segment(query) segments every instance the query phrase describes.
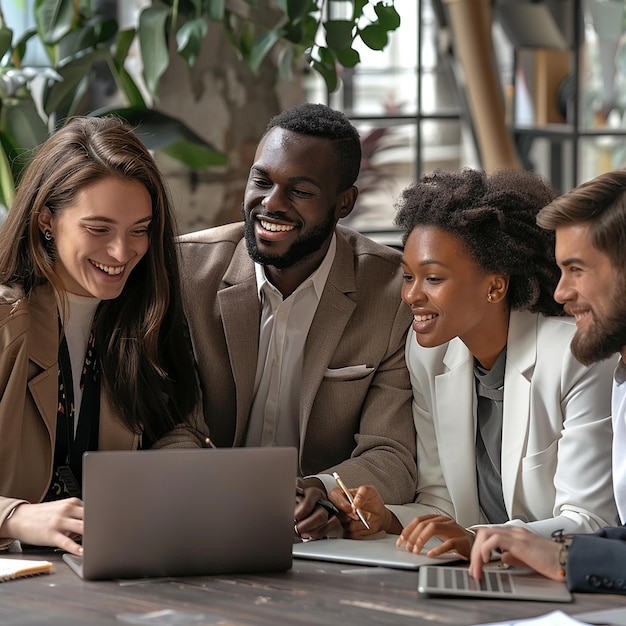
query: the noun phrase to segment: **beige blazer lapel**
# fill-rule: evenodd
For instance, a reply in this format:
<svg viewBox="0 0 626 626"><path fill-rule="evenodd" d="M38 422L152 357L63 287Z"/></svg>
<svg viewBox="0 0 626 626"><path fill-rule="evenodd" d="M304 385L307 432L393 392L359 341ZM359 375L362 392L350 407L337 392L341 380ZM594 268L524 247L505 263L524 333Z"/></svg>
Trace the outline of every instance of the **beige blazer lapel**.
<svg viewBox="0 0 626 626"><path fill-rule="evenodd" d="M55 297L52 289L48 284L34 289L29 298L30 325L29 341L30 361L42 370L30 379L28 385L38 411L46 425L53 446L55 441L56 431L56 401L51 402L51 398L57 399L58 395L58 378L57 359L59 342L58 319Z"/></svg>
<svg viewBox="0 0 626 626"><path fill-rule="evenodd" d="M228 353L236 388L237 417L234 441L234 446L243 445L249 416L248 409L252 403L258 355L260 308L254 265L248 254L244 239L238 245L232 258L231 263L224 276L226 287L220 290L217 295L228 349Z"/></svg>
<svg viewBox="0 0 626 626"><path fill-rule="evenodd" d="M356 292L356 278L354 273L353 250L349 243L336 230L336 254L324 290L310 328L305 346L303 369L300 416L300 449L304 450L304 441L312 407L326 371L340 341L345 328L356 306L356 302L348 295Z"/></svg>
<svg viewBox="0 0 626 626"><path fill-rule="evenodd" d="M510 517L515 515L513 499L517 481L521 475L521 461L526 441L531 410L531 379L536 360L537 350L536 342L538 317L534 314L512 311L510 318L507 345L507 355L505 371L503 409L502 442L502 460L506 459L506 463L502 462L502 482L504 502Z"/></svg>
<svg viewBox="0 0 626 626"><path fill-rule="evenodd" d="M466 526L480 518L476 480L475 438L476 422L476 403L474 391L473 359L469 351L459 339L455 339L450 342L444 358L444 364L448 371L435 377L437 443L439 448L443 475L454 506L456 519L461 525Z"/></svg>

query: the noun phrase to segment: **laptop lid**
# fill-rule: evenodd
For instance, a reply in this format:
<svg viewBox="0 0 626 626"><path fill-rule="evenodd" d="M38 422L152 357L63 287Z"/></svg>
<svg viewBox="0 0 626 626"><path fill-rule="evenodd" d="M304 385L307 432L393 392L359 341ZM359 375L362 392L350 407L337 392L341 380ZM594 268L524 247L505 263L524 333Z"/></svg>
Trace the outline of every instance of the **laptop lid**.
<svg viewBox="0 0 626 626"><path fill-rule="evenodd" d="M82 560L82 576L86 579L107 579L284 571L292 566L293 521L296 462L296 448L230 448L226 449L167 449L163 450L87 452L83 455L84 556L79 559L66 554L64 558L77 572Z"/></svg>
<svg viewBox="0 0 626 626"><path fill-rule="evenodd" d="M396 548L397 535L386 535L378 538L358 540L338 538L330 538L293 544L293 557L300 558L339 562L402 569L416 570L427 564L445 563L458 560L458 556L446 556L434 558L427 557L425 553L440 542L435 538L428 542L421 554L414 554L406 551L404 547Z"/></svg>
<svg viewBox="0 0 626 626"><path fill-rule="evenodd" d="M527 568L497 569L493 568L483 570L483 577L479 582L470 576L466 567L452 567L448 566L436 567L428 566L420 569L418 576L418 592L422 594L433 595L457 596L522 600L565 602L572 602L572 596L565 583L551 580Z"/></svg>

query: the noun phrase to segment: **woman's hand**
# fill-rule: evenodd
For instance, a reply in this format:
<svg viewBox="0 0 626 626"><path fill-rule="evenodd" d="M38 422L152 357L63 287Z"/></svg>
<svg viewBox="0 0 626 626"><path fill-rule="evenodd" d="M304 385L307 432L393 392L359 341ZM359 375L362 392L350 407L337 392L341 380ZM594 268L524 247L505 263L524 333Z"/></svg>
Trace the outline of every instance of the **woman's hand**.
<svg viewBox="0 0 626 626"><path fill-rule="evenodd" d="M75 540L83 536L83 502L77 498L68 498L60 500L35 504L23 503L18 505L11 516L3 523L0 529L0 536L16 539L26 544L56 547L80 557L83 553L83 548Z"/></svg>
<svg viewBox="0 0 626 626"><path fill-rule="evenodd" d="M436 536L443 542L427 551L427 557L436 557L451 551L464 558L469 560L474 536L472 532L468 531L450 518L443 515L430 514L414 518L403 530L397 542L398 547L406 544L407 551L417 554L421 552L428 540Z"/></svg>
<svg viewBox="0 0 626 626"><path fill-rule="evenodd" d="M477 529L477 535L471 553L471 560L469 568L470 575L479 580L482 576L483 565L491 560L493 552L500 553L502 562L508 565L517 566L528 566L545 576L554 580L561 581L565 580L558 561L559 556L560 544L531 532L524 528L496 526Z"/></svg>

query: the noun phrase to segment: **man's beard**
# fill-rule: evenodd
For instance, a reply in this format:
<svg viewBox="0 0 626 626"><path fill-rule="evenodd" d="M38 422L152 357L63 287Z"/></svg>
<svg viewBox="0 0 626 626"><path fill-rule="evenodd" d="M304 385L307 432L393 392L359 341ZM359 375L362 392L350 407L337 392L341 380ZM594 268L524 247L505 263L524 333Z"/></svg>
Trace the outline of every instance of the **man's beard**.
<svg viewBox="0 0 626 626"><path fill-rule="evenodd" d="M263 265L270 265L280 270L288 268L300 262L310 255L319 250L331 237L335 229L334 207L331 207L324 221L319 223L303 236L298 237L286 252L280 255L265 254L259 251L255 235L255 219L244 214L245 228L245 238L248 252L252 260ZM281 216L265 213L266 216L281 219Z"/></svg>
<svg viewBox="0 0 626 626"><path fill-rule="evenodd" d="M612 301L608 315L602 319L594 316L589 327L583 332L577 331L571 343L571 350L576 359L585 365L590 365L608 358L622 351L626 343L626 288L617 289Z"/></svg>

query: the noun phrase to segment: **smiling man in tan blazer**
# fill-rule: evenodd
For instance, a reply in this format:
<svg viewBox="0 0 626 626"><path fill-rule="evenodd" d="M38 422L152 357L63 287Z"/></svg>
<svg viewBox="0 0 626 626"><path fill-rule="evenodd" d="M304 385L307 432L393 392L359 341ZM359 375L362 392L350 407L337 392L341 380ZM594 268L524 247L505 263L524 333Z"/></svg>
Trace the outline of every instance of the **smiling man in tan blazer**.
<svg viewBox="0 0 626 626"><path fill-rule="evenodd" d="M249 175L242 210L244 221L180 237L185 304L202 387L205 418L216 446L290 445L299 449L299 479L304 492L295 509L295 532L306 537L321 537L339 523L317 504L335 484L331 474L336 470L348 485L375 484L387 503L403 503L414 499L416 475L414 428L411 413L411 389L404 358L404 343L412 315L400 299L401 277L398 253L336 223L352 211L358 192L354 185L360 166L360 144L357 131L343 114L322 105L304 104L273 117L259 145Z"/></svg>

